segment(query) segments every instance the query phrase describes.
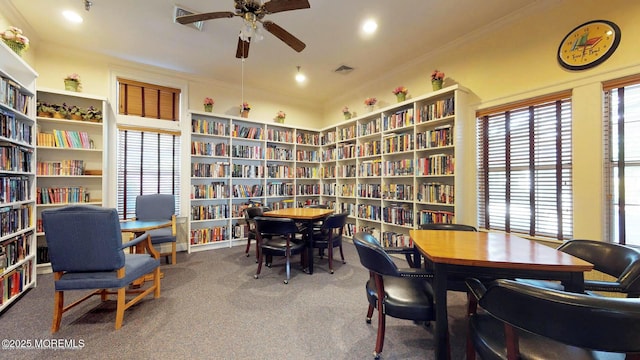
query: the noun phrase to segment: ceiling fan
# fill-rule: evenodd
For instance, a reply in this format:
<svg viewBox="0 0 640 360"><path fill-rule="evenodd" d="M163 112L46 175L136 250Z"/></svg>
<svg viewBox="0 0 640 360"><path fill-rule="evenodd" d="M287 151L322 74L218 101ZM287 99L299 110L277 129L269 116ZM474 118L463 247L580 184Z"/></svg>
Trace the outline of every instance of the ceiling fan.
<svg viewBox="0 0 640 360"><path fill-rule="evenodd" d="M234 0L235 4L235 12L227 11L212 12L180 16L175 19L179 24L188 24L201 21L222 18L231 18L235 16L242 17L244 22L243 26L240 32L236 54L236 58L247 58L251 39L257 36L261 36L257 27L258 22L262 24L262 27L288 45L296 51L301 52L307 45L278 25L271 21L262 19L267 15L286 11L310 8L309 0L271 0L264 3L260 0Z"/></svg>

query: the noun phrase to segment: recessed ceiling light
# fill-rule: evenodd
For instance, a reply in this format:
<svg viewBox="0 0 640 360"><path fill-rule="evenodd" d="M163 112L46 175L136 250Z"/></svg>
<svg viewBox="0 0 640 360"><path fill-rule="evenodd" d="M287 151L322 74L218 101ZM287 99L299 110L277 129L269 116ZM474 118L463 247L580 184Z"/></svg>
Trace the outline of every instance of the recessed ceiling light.
<svg viewBox="0 0 640 360"><path fill-rule="evenodd" d="M295 75L295 79L298 83L302 83L306 80L306 76L302 73L300 71L301 66L297 66L297 74Z"/></svg>
<svg viewBox="0 0 640 360"><path fill-rule="evenodd" d="M63 10L63 16L69 21L75 23L81 23L83 22L83 18L77 13L73 11L69 10L65 10L64 12Z"/></svg>
<svg viewBox="0 0 640 360"><path fill-rule="evenodd" d="M365 33L370 34L374 33L376 30L378 25L377 24L375 20L370 19L370 20L365 21L363 24L362 29Z"/></svg>

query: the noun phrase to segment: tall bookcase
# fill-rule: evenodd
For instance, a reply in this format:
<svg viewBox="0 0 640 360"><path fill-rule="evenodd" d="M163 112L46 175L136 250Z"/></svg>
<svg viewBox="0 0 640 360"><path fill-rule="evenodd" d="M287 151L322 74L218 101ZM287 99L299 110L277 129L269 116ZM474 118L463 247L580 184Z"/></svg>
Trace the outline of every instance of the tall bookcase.
<svg viewBox="0 0 640 360"><path fill-rule="evenodd" d="M191 112L191 190L188 252L226 247L246 242L246 229L243 210L248 206L265 205L274 209L318 203L320 198L320 169L318 160L320 155L320 132L316 130L298 129L282 124L267 124L243 118L207 113Z"/></svg>
<svg viewBox="0 0 640 360"><path fill-rule="evenodd" d="M456 200L462 198L460 191L464 168L454 160L463 157L461 140L457 134L462 132L467 90L456 85L380 109L340 123L322 130L322 185L321 202L333 204L336 210L349 213L345 234L351 236L358 231L369 231L386 246L409 245L409 230L427 222L454 222L464 209L456 204Z"/></svg>
<svg viewBox="0 0 640 360"><path fill-rule="evenodd" d="M0 42L0 159L0 220L2 224L0 228L0 312L4 310L27 290L36 286L35 201L35 158L34 154L35 124L35 90L37 73L17 55L4 44Z"/></svg>
<svg viewBox="0 0 640 360"><path fill-rule="evenodd" d="M37 143L36 192L37 267L39 273L51 272L48 256L45 234L42 227L41 216L42 210L75 204L89 204L102 206L106 193L106 181L103 177L106 161L107 152L105 148L107 136L105 124L107 103L105 98L83 93L49 89L37 89L37 103L73 106L85 110L90 108L101 111L102 119L89 120L84 118L70 119L70 114L62 118L55 114L37 114Z"/></svg>

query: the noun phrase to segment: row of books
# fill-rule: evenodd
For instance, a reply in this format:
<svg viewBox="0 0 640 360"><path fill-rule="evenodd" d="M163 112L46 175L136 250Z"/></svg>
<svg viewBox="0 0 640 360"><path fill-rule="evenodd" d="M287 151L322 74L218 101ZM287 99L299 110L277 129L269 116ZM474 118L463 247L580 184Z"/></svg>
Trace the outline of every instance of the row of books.
<svg viewBox="0 0 640 360"><path fill-rule="evenodd" d="M190 232L190 245L197 245L215 242L226 240L228 239L228 226L214 226L214 227L198 229L192 229Z"/></svg>
<svg viewBox="0 0 640 360"><path fill-rule="evenodd" d="M363 177L380 176L382 173L382 164L380 160L375 160L373 161L365 161L359 165L359 176Z"/></svg>
<svg viewBox="0 0 640 360"><path fill-rule="evenodd" d="M47 161L45 162L41 161L37 162L37 167L36 171L37 175L84 175L85 165L83 160L62 160L60 161Z"/></svg>
<svg viewBox="0 0 640 360"><path fill-rule="evenodd" d="M25 259L25 258L30 252L30 238L34 234L30 232L29 234L22 234L3 241L0 245L0 273L3 273L8 268Z"/></svg>
<svg viewBox="0 0 640 360"><path fill-rule="evenodd" d="M224 136L229 136L229 128L227 123L219 122L214 120L208 119L195 119L195 117L192 121L192 133Z"/></svg>
<svg viewBox="0 0 640 360"><path fill-rule="evenodd" d="M317 133L304 133L300 131L297 131L296 138L296 140L297 144L306 145L311 145L316 146L320 145L320 135Z"/></svg>
<svg viewBox="0 0 640 360"><path fill-rule="evenodd" d="M30 200L31 180L26 176L0 176L0 203L4 204L13 202Z"/></svg>
<svg viewBox="0 0 640 360"><path fill-rule="evenodd" d="M266 149L265 156L267 160L293 161L293 153L292 149L280 147L269 145Z"/></svg>
<svg viewBox="0 0 640 360"><path fill-rule="evenodd" d="M24 204L17 207L4 207L0 208L0 238L28 228L34 223L31 216L32 212L32 205L28 204Z"/></svg>
<svg viewBox="0 0 640 360"><path fill-rule="evenodd" d="M346 212L351 216L355 217L357 212L357 208L355 204L351 203L341 203L340 206L340 212Z"/></svg>
<svg viewBox="0 0 640 360"><path fill-rule="evenodd" d="M267 141L293 143L293 132L292 130L288 130L268 128L266 131Z"/></svg>
<svg viewBox="0 0 640 360"><path fill-rule="evenodd" d="M85 188L81 186L72 186L68 187L37 187L36 192L36 204L69 204L87 202L88 198L87 193Z"/></svg>
<svg viewBox="0 0 640 360"><path fill-rule="evenodd" d="M413 191L414 187L410 184L395 184L383 184L382 189L383 195L383 199L388 200L396 200L413 201Z"/></svg>
<svg viewBox="0 0 640 360"><path fill-rule="evenodd" d="M226 183L222 182L212 182L208 184L191 184L191 199L212 199L229 198L229 187Z"/></svg>
<svg viewBox="0 0 640 360"><path fill-rule="evenodd" d="M244 198L259 197L264 195L264 189L262 185L234 185L232 190L233 192L233 196L237 198Z"/></svg>
<svg viewBox="0 0 640 360"><path fill-rule="evenodd" d="M417 197L418 201L426 202L431 203L450 204L454 204L454 200L455 189L454 185L445 184L439 183L424 183L418 186L418 190Z"/></svg>
<svg viewBox="0 0 640 360"><path fill-rule="evenodd" d="M378 221L381 219L380 215L381 211L381 207L377 205L359 204L357 206L357 216L360 218L370 220Z"/></svg>
<svg viewBox="0 0 640 360"><path fill-rule="evenodd" d="M0 277L0 292L2 295L0 299L0 305L9 301L12 297L16 296L22 292L25 286L29 284L33 281L32 277L33 261L29 260L17 268Z"/></svg>
<svg viewBox="0 0 640 360"><path fill-rule="evenodd" d="M256 127L248 127L237 125L233 125L232 136L239 138L251 139L262 140L263 138L263 129Z"/></svg>
<svg viewBox="0 0 640 360"><path fill-rule="evenodd" d="M433 103L423 105L419 107L417 123L419 123L439 119L448 116L455 115L455 104L454 97L441 100L438 100Z"/></svg>
<svg viewBox="0 0 640 360"><path fill-rule="evenodd" d="M382 151L381 143L378 139L373 141L365 142L358 145L356 152L358 157L380 155Z"/></svg>
<svg viewBox="0 0 640 360"><path fill-rule="evenodd" d="M413 247L413 243L409 235L407 234L386 231L382 233L382 237L383 238L379 239L383 247Z"/></svg>
<svg viewBox="0 0 640 360"><path fill-rule="evenodd" d="M356 187L356 193L358 197L378 199L382 198L381 197L381 191L382 189L380 184L376 184L358 183Z"/></svg>
<svg viewBox="0 0 640 360"><path fill-rule="evenodd" d="M219 177L224 178L229 176L230 172L230 164L227 162L218 162L214 163L191 163L191 177Z"/></svg>
<svg viewBox="0 0 640 360"><path fill-rule="evenodd" d="M266 196L293 196L295 191L295 187L294 187L293 183L269 182L271 183L267 183L266 190Z"/></svg>
<svg viewBox="0 0 640 360"><path fill-rule="evenodd" d="M356 192L356 189L354 184L343 184L338 186L336 190L337 194L337 196L350 197L354 197Z"/></svg>
<svg viewBox="0 0 640 360"><path fill-rule="evenodd" d="M36 256L36 263L39 264L43 264L50 263L50 259L49 255L48 246L39 246L37 247ZM41 226L39 231L42 231Z"/></svg>
<svg viewBox="0 0 640 360"><path fill-rule="evenodd" d="M294 171L293 167L285 165L273 164L267 164L267 176L270 178L294 178Z"/></svg>
<svg viewBox="0 0 640 360"><path fill-rule="evenodd" d="M23 114L28 114L29 108L29 103L32 97L22 86L8 78L0 76L0 103Z"/></svg>
<svg viewBox="0 0 640 360"><path fill-rule="evenodd" d="M297 150L296 153L296 160L299 161L319 162L320 160L318 151L314 150Z"/></svg>
<svg viewBox="0 0 640 360"><path fill-rule="evenodd" d="M296 194L299 195L320 195L320 191L321 187L320 184L298 184L296 187Z"/></svg>
<svg viewBox="0 0 640 360"><path fill-rule="evenodd" d="M338 130L338 141L343 141L353 139L355 139L357 134L356 127L355 123L348 126Z"/></svg>
<svg viewBox="0 0 640 360"><path fill-rule="evenodd" d="M381 132L381 118L377 118L370 121L365 124L360 124L359 129L359 136L364 136L374 134Z"/></svg>
<svg viewBox="0 0 640 360"><path fill-rule="evenodd" d="M357 149L355 144L343 144L338 146L336 149L336 154L337 158L341 160L346 159L355 158L357 155Z"/></svg>
<svg viewBox="0 0 640 360"><path fill-rule="evenodd" d="M191 141L191 155L200 155L224 157L230 157L230 146L225 143L215 143L207 142Z"/></svg>
<svg viewBox="0 0 640 360"><path fill-rule="evenodd" d="M414 111L413 108L402 110L388 116L383 114L383 129L388 130L406 127L414 124Z"/></svg>
<svg viewBox="0 0 640 360"><path fill-rule="evenodd" d="M50 133L38 133L37 138L37 146L44 146L64 148L85 149L92 149L92 143L88 133L84 131L62 130L58 130L54 129L52 134Z"/></svg>
<svg viewBox="0 0 640 360"><path fill-rule="evenodd" d="M2 144L0 147L0 170L4 171L23 172L32 172L32 166L33 150L29 148L24 148L20 146L14 146L10 144Z"/></svg>
<svg viewBox="0 0 640 360"><path fill-rule="evenodd" d="M413 225L414 216L412 207L406 204L390 204L389 206L385 206L382 210L382 219L384 222L398 225L411 226Z"/></svg>
<svg viewBox="0 0 640 360"><path fill-rule="evenodd" d="M296 170L296 178L304 178L311 179L311 178L315 179L319 178L319 169L315 167L297 167Z"/></svg>
<svg viewBox="0 0 640 360"><path fill-rule="evenodd" d="M450 125L445 125L447 126L440 127L417 134L416 139L416 145L417 149L425 149L448 146L453 146L454 141L453 130Z"/></svg>
<svg viewBox="0 0 640 360"><path fill-rule="evenodd" d="M422 210L417 213L418 219L418 224L433 223L455 223L455 216L453 212L449 211L440 211L426 210Z"/></svg>
<svg viewBox="0 0 640 360"><path fill-rule="evenodd" d="M396 152L410 151L414 149L414 135L411 133L405 133L403 134L399 134L387 136L383 139L384 141L383 151L385 154L398 153Z"/></svg>
<svg viewBox="0 0 640 360"><path fill-rule="evenodd" d="M232 177L241 178L264 178L265 171L265 167L261 165L251 165L233 164L232 169Z"/></svg>
<svg viewBox="0 0 640 360"><path fill-rule="evenodd" d="M32 135L33 129L32 122L27 122L16 118L14 113L0 109L0 136L17 142L28 144L32 144Z"/></svg>
<svg viewBox="0 0 640 360"><path fill-rule="evenodd" d="M356 175L357 168L355 164L350 164L348 165L344 165L338 166L336 167L337 171L336 176L339 177L355 177Z"/></svg>
<svg viewBox="0 0 640 360"><path fill-rule="evenodd" d="M231 156L236 158L253 159L263 159L264 157L262 151L262 147L260 146L236 145L233 145L231 149Z"/></svg>
<svg viewBox="0 0 640 360"><path fill-rule="evenodd" d="M454 159L453 155L445 154L435 154L437 155L432 155L426 158L419 158L417 161L417 176L440 175L454 175Z"/></svg>
<svg viewBox="0 0 640 360"><path fill-rule="evenodd" d="M191 220L203 220L220 219L224 219L228 218L229 214L229 210L228 205L224 204L213 204L209 205L191 205Z"/></svg>

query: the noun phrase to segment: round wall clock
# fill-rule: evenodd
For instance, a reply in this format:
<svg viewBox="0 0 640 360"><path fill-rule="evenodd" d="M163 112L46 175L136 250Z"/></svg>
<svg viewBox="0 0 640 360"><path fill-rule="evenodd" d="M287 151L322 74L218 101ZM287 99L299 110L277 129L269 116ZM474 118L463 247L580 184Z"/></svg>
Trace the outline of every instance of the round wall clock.
<svg viewBox="0 0 640 360"><path fill-rule="evenodd" d="M560 65L569 70L584 70L598 65L611 56L618 46L620 41L621 35L620 28L612 22L604 20L595 20L583 24L577 27L567 34L561 42L558 49L557 58Z"/></svg>

